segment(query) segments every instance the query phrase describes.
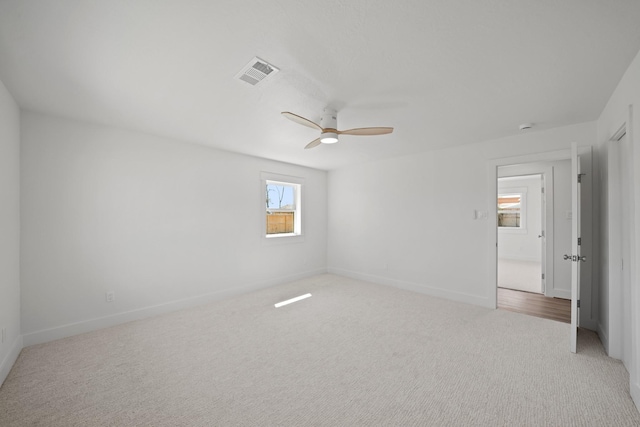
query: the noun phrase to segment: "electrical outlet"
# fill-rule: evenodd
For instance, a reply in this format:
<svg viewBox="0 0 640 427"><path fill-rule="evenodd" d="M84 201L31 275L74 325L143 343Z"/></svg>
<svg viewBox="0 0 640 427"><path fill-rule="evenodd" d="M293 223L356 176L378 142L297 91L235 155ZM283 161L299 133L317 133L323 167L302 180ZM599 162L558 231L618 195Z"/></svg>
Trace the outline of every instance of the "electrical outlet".
<svg viewBox="0 0 640 427"><path fill-rule="evenodd" d="M114 300L114 292L106 292L105 296L106 302L113 302Z"/></svg>

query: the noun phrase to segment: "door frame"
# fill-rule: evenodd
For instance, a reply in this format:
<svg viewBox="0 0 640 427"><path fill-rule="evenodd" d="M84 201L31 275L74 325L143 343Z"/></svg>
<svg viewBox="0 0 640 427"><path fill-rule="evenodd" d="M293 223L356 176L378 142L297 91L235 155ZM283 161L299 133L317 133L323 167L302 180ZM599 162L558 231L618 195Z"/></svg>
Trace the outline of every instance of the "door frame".
<svg viewBox="0 0 640 427"><path fill-rule="evenodd" d="M622 256L622 231L620 222L622 214L621 168L620 161L619 140L627 136L626 123L607 141L608 182L608 201L608 220L606 225L608 229L608 288L609 292L608 323L609 334L599 331L605 344L605 348L609 356L620 360L624 359L623 344L623 308L621 260ZM630 259L626 259L629 264Z"/></svg>
<svg viewBox="0 0 640 427"><path fill-rule="evenodd" d="M544 235L541 245L541 271L544 275L544 279L541 278L542 295L548 296L549 289L553 289L554 277L554 270L553 266L554 258L554 244L553 191L553 184L554 180L553 167L547 164L535 164L512 165L498 166L503 169L498 171L498 178L534 175L541 175L544 192L541 198L542 205L541 220L541 231L544 231ZM507 169L513 165L513 172Z"/></svg>
<svg viewBox="0 0 640 427"><path fill-rule="evenodd" d="M488 296L487 307L497 309L497 246L498 242L497 223L497 206L495 202L497 195L497 189L498 167L504 166L533 163L540 163L571 159L571 148L566 149L504 158L494 159L487 161L488 215L487 228L488 238L487 249L489 266L487 273L486 294ZM591 317L594 312L592 308L592 299L590 295L594 290L591 284L588 289L582 289L581 314L580 324L590 329L597 329L597 323ZM578 146L578 154L588 160L589 169L585 168L585 172L589 174L585 179L591 182L593 169L592 146ZM582 211L590 216L592 208L592 196L582 200L584 207ZM583 268L591 270L593 258L589 256L589 261ZM591 235L591 240L595 239L596 235ZM589 243L589 247L593 247L593 241ZM589 216L589 224L593 220ZM592 279L590 271L588 278ZM592 255L590 249L588 255Z"/></svg>

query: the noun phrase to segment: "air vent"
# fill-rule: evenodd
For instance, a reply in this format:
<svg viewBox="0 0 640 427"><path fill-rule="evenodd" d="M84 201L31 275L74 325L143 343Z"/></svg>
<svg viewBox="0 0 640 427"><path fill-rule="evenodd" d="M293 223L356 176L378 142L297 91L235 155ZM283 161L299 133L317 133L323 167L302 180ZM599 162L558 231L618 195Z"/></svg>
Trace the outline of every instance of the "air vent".
<svg viewBox="0 0 640 427"><path fill-rule="evenodd" d="M275 74L279 69L255 56L235 77L250 84L255 86L266 78Z"/></svg>

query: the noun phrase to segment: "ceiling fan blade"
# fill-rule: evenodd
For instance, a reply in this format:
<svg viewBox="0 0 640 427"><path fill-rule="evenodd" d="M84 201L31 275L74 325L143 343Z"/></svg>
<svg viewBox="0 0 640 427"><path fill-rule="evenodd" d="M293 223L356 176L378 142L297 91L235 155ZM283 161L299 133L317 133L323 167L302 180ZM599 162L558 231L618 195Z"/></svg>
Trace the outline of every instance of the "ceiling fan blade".
<svg viewBox="0 0 640 427"><path fill-rule="evenodd" d="M337 131L338 134L355 135L380 135L392 133L394 128L392 127L370 127L366 128L358 128L341 131Z"/></svg>
<svg viewBox="0 0 640 427"><path fill-rule="evenodd" d="M321 139L319 138L317 138L305 146L305 149L310 149L315 147L321 144Z"/></svg>
<svg viewBox="0 0 640 427"><path fill-rule="evenodd" d="M322 131L322 127L319 125L303 117L290 112L282 112L281 114L287 118L299 124L313 128Z"/></svg>

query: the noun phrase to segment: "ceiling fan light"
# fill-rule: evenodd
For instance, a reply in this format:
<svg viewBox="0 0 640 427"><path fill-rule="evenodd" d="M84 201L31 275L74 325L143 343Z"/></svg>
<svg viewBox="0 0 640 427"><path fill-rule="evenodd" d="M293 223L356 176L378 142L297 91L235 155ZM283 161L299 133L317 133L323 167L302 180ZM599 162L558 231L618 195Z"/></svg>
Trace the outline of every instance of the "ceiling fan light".
<svg viewBox="0 0 640 427"><path fill-rule="evenodd" d="M330 144L337 143L338 141L338 136L336 133L328 132L322 134L320 139L322 143L326 144Z"/></svg>

